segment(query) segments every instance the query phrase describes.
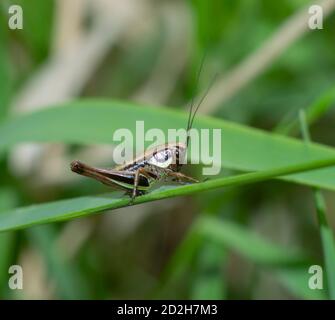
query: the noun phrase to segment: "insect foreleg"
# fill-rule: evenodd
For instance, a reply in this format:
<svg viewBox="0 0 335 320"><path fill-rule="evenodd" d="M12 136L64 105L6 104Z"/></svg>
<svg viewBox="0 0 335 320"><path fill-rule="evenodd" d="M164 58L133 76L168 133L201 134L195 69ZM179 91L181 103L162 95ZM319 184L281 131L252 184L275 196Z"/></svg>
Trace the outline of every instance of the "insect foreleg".
<svg viewBox="0 0 335 320"><path fill-rule="evenodd" d="M167 171L167 175L174 178L179 182L192 182L196 183L199 182L199 181L180 172L171 171Z"/></svg>

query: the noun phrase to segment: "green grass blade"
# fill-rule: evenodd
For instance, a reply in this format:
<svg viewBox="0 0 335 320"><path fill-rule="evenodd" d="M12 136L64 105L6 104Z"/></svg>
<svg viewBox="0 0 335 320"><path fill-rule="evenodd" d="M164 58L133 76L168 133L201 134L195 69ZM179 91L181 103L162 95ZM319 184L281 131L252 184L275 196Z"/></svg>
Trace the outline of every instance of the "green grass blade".
<svg viewBox="0 0 335 320"><path fill-rule="evenodd" d="M15 239L15 234L10 232L0 234L0 298L4 298L4 295L9 291L8 284L8 270L11 264L11 260L13 256L13 252ZM5 211L15 207L16 203L16 196L12 190L6 189L0 189L0 215Z"/></svg>
<svg viewBox="0 0 335 320"><path fill-rule="evenodd" d="M319 290L311 290L308 286L308 280L310 276L308 269L310 259L305 253L268 242L260 236L233 222L222 220L207 215L203 215L196 220L168 264L163 275L161 283L165 288L177 283L186 272L190 272L191 267L195 262L195 256L202 244L209 243L217 243L217 248L221 250L221 255L217 252L216 259L224 258L227 250L233 250L237 253L247 258L261 267L276 273L281 283L295 296L307 299L322 299L326 298L324 293ZM216 286L216 293L220 292L218 286Z"/></svg>
<svg viewBox="0 0 335 320"><path fill-rule="evenodd" d="M309 126L314 123L328 112L335 104L335 87L332 87L329 89L311 105L306 109L306 122ZM283 119L275 129L274 131L281 134L296 134L299 130L299 121L296 120L296 118L292 121L291 117L287 117L287 119Z"/></svg>
<svg viewBox="0 0 335 320"><path fill-rule="evenodd" d="M3 213L0 217L0 231L5 231L22 228L38 224L67 220L77 217L87 215L107 209L115 209L129 205L129 197L124 195L120 192L116 192L110 194L81 197L72 199L64 200L26 207ZM322 168L335 165L335 158L329 159L313 161L299 165L288 166L259 172L255 172L237 175L225 178L210 180L205 182L175 187L171 186L162 187L158 189L136 198L134 202L136 204L178 196L193 194L193 193L206 191L222 187L240 186L267 180L299 172Z"/></svg>
<svg viewBox="0 0 335 320"><path fill-rule="evenodd" d="M231 222L218 220L218 219L206 216L198 220L198 230L205 238L209 238L225 245L246 257L259 264L271 266L294 265L298 265L304 262L305 258L303 254L294 250L289 250L283 247L277 246L265 241L260 237L255 234L246 231L241 227Z"/></svg>
<svg viewBox="0 0 335 320"><path fill-rule="evenodd" d="M168 288L176 285L189 268L193 261L203 242L203 237L199 234L195 228L195 224L193 223L178 247L174 252L163 272L163 273L154 294L154 298L158 297L160 298L165 297ZM176 296L172 297L176 299Z"/></svg>
<svg viewBox="0 0 335 320"><path fill-rule="evenodd" d="M186 113L168 109L147 107L114 101L86 100L40 111L8 120L0 124L0 153L5 151L14 145L23 142L55 142L88 144L113 143L113 133L120 128L127 128L135 134L135 125L137 120L143 120L145 124L145 129L160 128L166 133L168 129L177 128L185 128L187 117ZM243 171L260 171L302 163L314 160L335 157L335 149L312 143L309 147L299 140L281 136L229 122L199 115L195 121L195 128L222 128L221 158L215 165ZM294 175L284 178L287 180L309 185L335 190L335 171L334 168ZM69 174L68 168L64 168L64 175ZM210 151L212 148L212 141L209 146Z"/></svg>
<svg viewBox="0 0 335 320"><path fill-rule="evenodd" d="M326 204L323 195L319 189L315 189L314 194L315 201L318 219L322 244L325 263L326 274L328 285L329 297L333 300L335 300L335 244L332 230L327 221L326 214ZM301 110L299 116L300 123L302 135L304 139L305 143L309 144L311 140L306 119L305 113Z"/></svg>
<svg viewBox="0 0 335 320"><path fill-rule="evenodd" d="M0 91L0 119L2 120L5 114L7 114L7 110L9 103L13 87L13 78L11 75L11 69L10 56L8 48L8 35L7 28L3 27L3 25L7 24L7 21L4 21L0 11L0 44L1 42L0 51L0 84L1 82Z"/></svg>
<svg viewBox="0 0 335 320"><path fill-rule="evenodd" d="M55 230L51 224L47 226L43 226L32 228L28 230L28 237L31 243L38 249L42 256L46 265L49 277L56 290L56 298L65 299L88 299L90 296L88 288L84 285L86 284L79 271L76 265L64 257L64 255L57 244L57 230Z"/></svg>
<svg viewBox="0 0 335 320"><path fill-rule="evenodd" d="M225 280L223 269L224 263L227 255L226 250L223 250L223 247L212 241L204 241L201 247L195 262L195 269L193 273L194 274L192 278L191 299L207 299L220 300L224 299L226 295Z"/></svg>
<svg viewBox="0 0 335 320"><path fill-rule="evenodd" d="M330 299L335 300L335 244L333 235L333 231L327 222L326 215L326 205L322 194L320 190L315 190L315 199L318 218L321 238L322 246L323 248L326 278L327 278L329 295Z"/></svg>
<svg viewBox="0 0 335 320"><path fill-rule="evenodd" d="M307 272L310 266L306 265L305 266L294 268L284 268L276 272L278 278L281 284L285 287L293 294L298 297L301 297L305 299L313 299L324 300L328 298L324 290L320 290L316 289L317 290L310 289L308 285L311 274Z"/></svg>
<svg viewBox="0 0 335 320"><path fill-rule="evenodd" d="M318 290L311 290L308 286L308 279L310 275L308 269L310 259L304 252L298 251L271 243L261 237L234 223L206 216L199 219L197 223L197 230L208 240L215 241L224 247L235 251L239 254L247 258L261 267L274 271L279 274L282 284L294 294L305 299L321 299L325 298L324 294Z"/></svg>

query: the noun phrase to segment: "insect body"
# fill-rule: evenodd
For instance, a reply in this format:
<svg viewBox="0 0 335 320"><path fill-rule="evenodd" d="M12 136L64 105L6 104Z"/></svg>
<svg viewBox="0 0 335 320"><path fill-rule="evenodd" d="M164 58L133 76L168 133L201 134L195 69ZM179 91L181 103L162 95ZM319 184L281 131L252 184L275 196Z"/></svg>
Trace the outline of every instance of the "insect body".
<svg viewBox="0 0 335 320"><path fill-rule="evenodd" d="M71 164L71 170L81 175L93 178L109 186L120 188L130 194L132 203L136 196L141 195L147 191L155 182L171 178L179 183L198 182L196 179L186 176L180 172L182 165L185 161L186 153L189 142L189 132L192 126L195 115L213 83L215 77L192 114L194 104L194 100L192 99L187 126L187 139L185 143L168 143L157 147L149 151L135 159L129 162L111 169L102 169L89 166L79 161L73 161ZM198 75L198 81L202 66L202 62Z"/></svg>
<svg viewBox="0 0 335 320"><path fill-rule="evenodd" d="M123 165L110 169L103 169L91 167L79 161L73 161L71 164L71 170L82 175L93 178L109 186L121 188L131 194L132 201L137 196L144 193L156 182L169 177L179 182L196 182L198 181L179 172L186 153L187 146L182 143L169 143L157 147L148 151L143 155Z"/></svg>

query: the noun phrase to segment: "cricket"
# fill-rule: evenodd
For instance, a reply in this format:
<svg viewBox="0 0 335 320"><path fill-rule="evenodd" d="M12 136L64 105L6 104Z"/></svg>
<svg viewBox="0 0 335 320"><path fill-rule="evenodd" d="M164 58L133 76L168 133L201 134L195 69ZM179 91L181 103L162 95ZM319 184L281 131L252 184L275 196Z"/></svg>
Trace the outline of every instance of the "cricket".
<svg viewBox="0 0 335 320"><path fill-rule="evenodd" d="M186 154L190 139L190 131L192 127L195 116L198 110L208 93L214 81L214 77L213 80L195 108L194 97L191 102L186 130L187 134L185 143L180 142L176 143L167 143L153 148L147 151L143 154L123 164L110 169L95 168L76 160L71 163L71 170L78 174L95 179L108 186L123 190L131 197L130 204L133 204L134 199L138 196L142 195L148 191L153 185L159 181L166 181L169 179L181 184L188 183L197 183L199 181L180 172L182 167L185 162ZM198 74L197 81L198 83L203 63L202 62Z"/></svg>

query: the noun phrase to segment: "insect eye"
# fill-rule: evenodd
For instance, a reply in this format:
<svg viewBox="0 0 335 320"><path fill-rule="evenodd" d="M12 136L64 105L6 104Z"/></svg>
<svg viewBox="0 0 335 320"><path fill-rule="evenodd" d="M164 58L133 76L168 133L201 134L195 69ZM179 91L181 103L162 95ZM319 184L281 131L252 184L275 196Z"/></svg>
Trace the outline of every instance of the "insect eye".
<svg viewBox="0 0 335 320"><path fill-rule="evenodd" d="M170 150L163 150L165 151L158 152L154 154L154 155L156 161L161 163L166 161L171 157L171 153Z"/></svg>

